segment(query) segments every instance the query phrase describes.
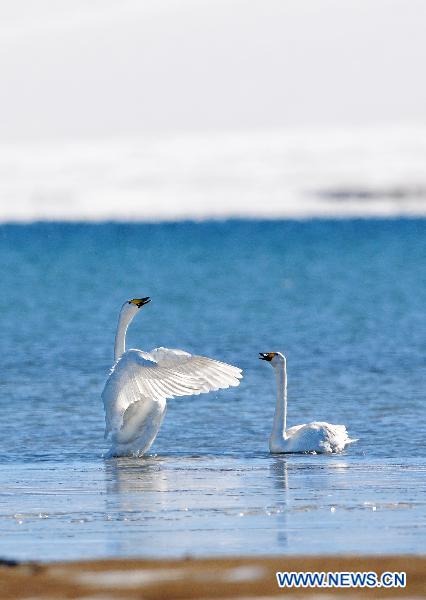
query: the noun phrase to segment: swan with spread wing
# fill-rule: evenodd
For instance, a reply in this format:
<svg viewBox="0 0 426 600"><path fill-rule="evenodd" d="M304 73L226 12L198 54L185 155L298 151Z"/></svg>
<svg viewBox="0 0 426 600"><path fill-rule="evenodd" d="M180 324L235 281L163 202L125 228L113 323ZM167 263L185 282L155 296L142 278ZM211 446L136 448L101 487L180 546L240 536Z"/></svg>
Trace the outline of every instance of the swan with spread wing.
<svg viewBox="0 0 426 600"><path fill-rule="evenodd" d="M196 395L225 388L238 386L242 377L241 369L216 360L191 354L185 351L160 347L148 352L136 349L125 350L126 334L129 324L142 307L150 302L150 297L126 301L121 308L115 340L113 367L105 385L102 395L105 411L106 428L105 437L111 440L110 456L130 455L141 456L149 449L158 434L166 409L166 400L179 396Z"/></svg>

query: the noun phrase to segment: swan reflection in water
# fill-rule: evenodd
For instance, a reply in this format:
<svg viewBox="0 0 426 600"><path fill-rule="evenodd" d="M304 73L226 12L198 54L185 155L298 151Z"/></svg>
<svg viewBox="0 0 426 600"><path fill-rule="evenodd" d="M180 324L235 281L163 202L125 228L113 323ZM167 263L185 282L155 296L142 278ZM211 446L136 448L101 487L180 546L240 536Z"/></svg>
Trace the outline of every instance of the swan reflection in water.
<svg viewBox="0 0 426 600"><path fill-rule="evenodd" d="M134 556L143 555L144 550L150 549L151 554L161 554L161 547L165 542L155 539L156 532L151 530L152 524L160 515L164 515L168 508L169 486L167 469L161 468L166 459L153 456L146 456L142 458L132 458L126 457L104 460L106 493L105 506L106 519L110 522L106 528L108 537L107 543L110 555L117 556Z"/></svg>
<svg viewBox="0 0 426 600"><path fill-rule="evenodd" d="M162 468L166 460L164 457L158 457L153 455L141 458L125 457L104 460L105 467L106 487L109 501L115 503L122 503L127 496L128 498L125 502L134 504L134 509L147 509L147 492L168 492L168 474L167 469ZM161 502L161 493L156 498L157 507L160 500Z"/></svg>
<svg viewBox="0 0 426 600"><path fill-rule="evenodd" d="M288 550L289 544L287 514L289 510L289 502L288 493L289 491L287 458L283 456L275 456L270 465L269 469L274 482L274 487L277 492L276 496L277 500L271 508L271 512L276 514L276 523L277 545L281 550Z"/></svg>

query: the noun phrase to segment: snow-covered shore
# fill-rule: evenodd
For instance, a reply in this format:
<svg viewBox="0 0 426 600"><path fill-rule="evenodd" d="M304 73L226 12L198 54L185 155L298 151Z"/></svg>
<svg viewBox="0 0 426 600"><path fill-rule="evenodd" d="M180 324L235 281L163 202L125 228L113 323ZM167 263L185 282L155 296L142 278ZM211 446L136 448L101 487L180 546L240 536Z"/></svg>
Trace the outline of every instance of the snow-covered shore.
<svg viewBox="0 0 426 600"><path fill-rule="evenodd" d="M426 129L405 127L392 129L257 132L187 133L131 139L0 143L0 222L24 222L40 220L133 220L152 221L241 217L284 218L398 216L426 216Z"/></svg>

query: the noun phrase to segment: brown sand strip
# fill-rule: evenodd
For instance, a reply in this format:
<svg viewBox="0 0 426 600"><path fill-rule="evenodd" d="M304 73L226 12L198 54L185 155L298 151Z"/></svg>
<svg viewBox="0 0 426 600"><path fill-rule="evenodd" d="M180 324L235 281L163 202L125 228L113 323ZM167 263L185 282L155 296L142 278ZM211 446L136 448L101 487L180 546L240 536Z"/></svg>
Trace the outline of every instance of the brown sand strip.
<svg viewBox="0 0 426 600"><path fill-rule="evenodd" d="M19 599L34 600L76 598L88 600L142 599L151 600L164 599L257 598L266 600L271 597L291 595L303 596L314 594L324 600L333 595L343 594L347 597L387 598L401 596L416 598L426 597L426 557L282 557L269 558L233 558L193 560L103 560L43 565L34 564L0 565L0 600ZM381 574L386 571L407 571L407 587L403 589L308 589L279 589L276 580L275 571L373 571Z"/></svg>

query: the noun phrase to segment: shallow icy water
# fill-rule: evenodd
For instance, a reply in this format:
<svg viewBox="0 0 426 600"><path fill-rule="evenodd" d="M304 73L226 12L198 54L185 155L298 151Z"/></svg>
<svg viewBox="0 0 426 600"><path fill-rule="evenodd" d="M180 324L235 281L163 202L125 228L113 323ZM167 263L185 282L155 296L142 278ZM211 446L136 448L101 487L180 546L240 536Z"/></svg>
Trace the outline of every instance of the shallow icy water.
<svg viewBox="0 0 426 600"><path fill-rule="evenodd" d="M64 468L55 463L32 463L18 468L10 466L1 468L0 527L0 551L3 556L46 560L120 556L163 556L249 554L418 553L423 551L426 522L426 500L423 494L426 466L425 461L366 461L345 456L333 457L306 456L276 457L254 455L241 457L223 456L166 456L143 459L121 459L95 463L75 463ZM12 501L17 512L11 513Z"/></svg>

